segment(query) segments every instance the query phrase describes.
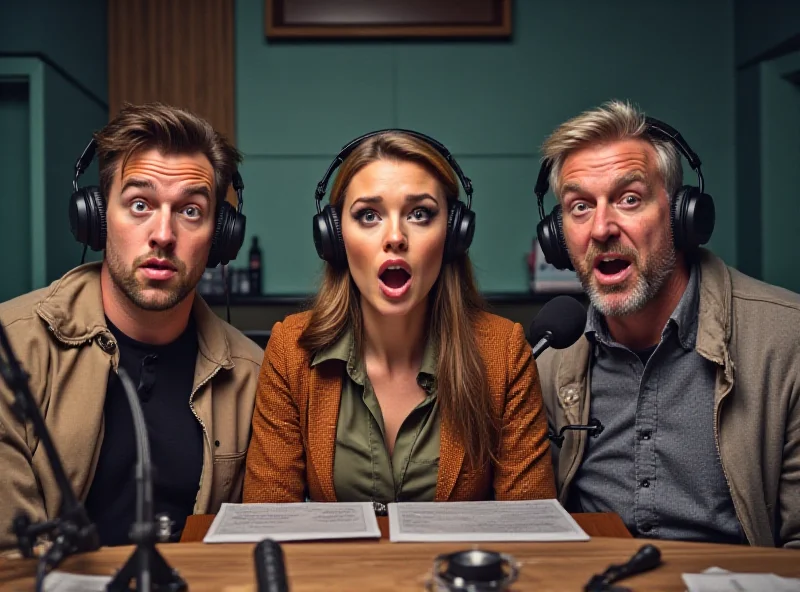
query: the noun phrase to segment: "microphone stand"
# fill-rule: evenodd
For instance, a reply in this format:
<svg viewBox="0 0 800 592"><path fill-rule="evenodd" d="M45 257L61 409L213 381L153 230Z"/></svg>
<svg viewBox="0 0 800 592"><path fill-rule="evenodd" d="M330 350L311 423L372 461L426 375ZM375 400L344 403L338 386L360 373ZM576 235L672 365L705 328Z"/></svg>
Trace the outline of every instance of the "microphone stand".
<svg viewBox="0 0 800 592"><path fill-rule="evenodd" d="M135 388L126 371L120 367L118 373L131 408L136 436L137 450L136 478L137 492L136 520L131 528L130 537L137 547L124 566L116 574L105 590L112 592L130 591L131 580L136 579L135 590L139 592L161 591L180 592L189 588L176 569L170 567L155 546L157 539L158 528L153 516L152 468L149 445L144 417Z"/></svg>
<svg viewBox="0 0 800 592"><path fill-rule="evenodd" d="M54 569L69 555L96 550L100 545L96 526L91 522L85 509L73 491L36 401L30 390L28 376L14 355L4 327L0 323L0 374L14 396L13 411L22 422L31 421L34 432L44 449L61 495L61 503L58 514L54 519L33 523L27 513L20 511L13 520L12 529L17 539L17 546L24 557L31 558L38 537L46 535L53 543L41 557L37 570L36 588L40 589L49 570Z"/></svg>

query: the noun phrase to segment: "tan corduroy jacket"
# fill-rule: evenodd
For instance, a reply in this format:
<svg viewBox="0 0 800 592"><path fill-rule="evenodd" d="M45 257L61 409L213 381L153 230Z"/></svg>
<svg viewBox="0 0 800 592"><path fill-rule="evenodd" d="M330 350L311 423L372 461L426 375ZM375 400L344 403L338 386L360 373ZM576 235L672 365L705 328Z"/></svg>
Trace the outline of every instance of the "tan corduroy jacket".
<svg viewBox="0 0 800 592"><path fill-rule="evenodd" d="M5 328L15 354L30 375L30 389L38 404L77 497L84 501L89 492L103 438L103 411L109 372L117 367L120 353L105 322L100 283L100 264L92 263L75 268L49 286L0 305L0 320ZM258 374L263 352L255 343L217 317L198 295L192 306L198 333L198 351L193 390L187 402L204 430L204 457L194 513L216 513L221 503L241 501L244 461L248 443ZM30 422L23 426L11 409L12 395L0 380L0 550L16 542L8 529L17 510L26 510L34 521L54 517L59 509L60 495L44 450L34 434Z"/></svg>
<svg viewBox="0 0 800 592"><path fill-rule="evenodd" d="M341 364L334 361L311 366L312 355L296 342L310 318L309 312L289 316L274 326L261 369L251 444L248 452L244 488L244 502L298 502L308 497L313 501L336 502L333 471L337 424L342 388ZM440 454L435 501L466 501L491 499L516 500L556 497L546 429L546 420L536 368L521 325L484 312L474 327L486 369L493 412L501 419L501 433L494 465L473 470L464 462L465 450L455 436L452 426L442 419L440 441Z"/></svg>
<svg viewBox="0 0 800 592"><path fill-rule="evenodd" d="M760 282L726 266L721 259L702 249L698 328L696 351L717 366L715 405L714 435L723 470L740 523L751 545L800 547L800 295ZM589 371L591 348L586 338L582 337L571 349L546 351L537 359L549 420L557 433L563 425L589 421L591 379ZM565 504L571 483L581 463L587 439L586 432L567 431L563 446L554 458L560 499Z"/></svg>

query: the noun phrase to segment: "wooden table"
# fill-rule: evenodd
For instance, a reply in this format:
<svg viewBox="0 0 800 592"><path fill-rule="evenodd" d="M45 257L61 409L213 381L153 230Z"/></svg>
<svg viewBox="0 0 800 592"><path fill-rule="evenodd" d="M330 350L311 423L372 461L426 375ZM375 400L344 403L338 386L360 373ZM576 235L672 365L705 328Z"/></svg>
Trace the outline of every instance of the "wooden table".
<svg viewBox="0 0 800 592"><path fill-rule="evenodd" d="M621 518L616 513L575 513L571 515L582 529L590 536L596 536L626 538L633 538ZM211 514L204 515L193 515L188 517L181 538L181 543L190 542L201 542L214 519L215 515ZM378 515L377 519L381 534L381 541L388 542L389 532L388 517ZM370 542L378 542L376 539Z"/></svg>
<svg viewBox="0 0 800 592"><path fill-rule="evenodd" d="M384 592L421 591L436 555L472 548L469 544L439 543L385 543L352 542L347 544L306 542L282 544L291 592ZM541 543L484 543L480 548L510 553L522 564L518 582L513 587L514 591L558 592L579 591L593 574L603 572L609 564L624 562L643 544L643 540L597 537L585 542ZM740 572L771 572L786 576L800 577L800 552L792 550L664 541L655 544L660 548L664 564L654 571L625 580L624 585L636 591L684 592L681 573L698 573L713 565ZM249 592L254 590L253 544L218 544L186 543L159 546L168 563L188 582L190 592L218 590L225 592ZM111 575L125 563L132 551L132 547L113 547L70 558L60 568L71 572ZM33 591L34 564L32 560L0 560L0 590Z"/></svg>

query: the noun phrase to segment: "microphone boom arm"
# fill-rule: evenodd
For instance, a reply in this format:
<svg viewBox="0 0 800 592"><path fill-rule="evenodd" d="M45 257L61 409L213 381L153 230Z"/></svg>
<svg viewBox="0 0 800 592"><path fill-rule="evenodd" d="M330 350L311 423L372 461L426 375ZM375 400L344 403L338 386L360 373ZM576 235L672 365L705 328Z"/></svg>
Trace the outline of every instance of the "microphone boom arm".
<svg viewBox="0 0 800 592"><path fill-rule="evenodd" d="M31 557L38 537L47 534L53 543L40 560L39 577L43 578L49 568L54 568L65 558L71 554L97 550L100 545L96 527L90 520L82 504L75 495L37 403L30 390L29 377L14 354L4 326L0 323L0 375L14 396L13 411L23 423L30 421L35 434L45 451L61 496L59 512L54 519L33 523L25 512L19 512L13 520L12 528L17 539L18 548L24 557Z"/></svg>

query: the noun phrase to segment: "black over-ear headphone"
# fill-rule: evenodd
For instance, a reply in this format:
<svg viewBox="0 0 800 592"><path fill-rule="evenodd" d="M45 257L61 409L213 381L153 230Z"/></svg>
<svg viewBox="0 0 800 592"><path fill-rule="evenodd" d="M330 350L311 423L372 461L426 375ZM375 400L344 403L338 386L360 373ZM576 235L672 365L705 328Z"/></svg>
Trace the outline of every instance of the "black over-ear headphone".
<svg viewBox="0 0 800 592"><path fill-rule="evenodd" d="M313 218L313 233L314 243L319 257L337 267L342 268L348 265L338 212L329 203L321 208L321 202L326 192L327 185L333 173L353 151L360 144L366 139L380 134L392 132L405 134L423 141L432 147L444 157L458 177L467 197L467 203L457 200L449 206L447 235L444 252L444 262L449 262L466 253L472 241L475 229L475 214L471 209L473 188L471 180L465 176L455 159L444 145L432 138L419 132L402 129L385 129L368 133L353 140L344 146L328 168L323 178L317 185L315 199L317 213Z"/></svg>
<svg viewBox="0 0 800 592"><path fill-rule="evenodd" d="M698 177L698 187L683 185L675 195L671 196L671 222L674 246L677 250L690 255L702 244L709 241L715 225L715 208L712 197L704 192L704 180L701 169L701 160L676 129L656 119L646 117L646 134L672 143L685 158ZM537 197L540 220L537 226L537 236L546 261L559 269L573 269L564 238L562 222L562 209L560 204L556 205L551 214L545 215L543 199L549 188L549 179L552 163L546 159L542 164L534 190Z"/></svg>
<svg viewBox="0 0 800 592"><path fill-rule="evenodd" d="M104 250L106 242L106 203L99 186L78 187L78 180L92 162L96 151L96 142L93 137L76 162L73 184L74 191L70 199L69 208L69 217L71 232L77 241L95 251ZM225 200L218 205L214 235L206 266L211 269L221 263L224 265L236 257L244 241L246 222L246 217L242 214L244 185L240 175L236 169L232 176L232 184L237 194L238 205L236 209Z"/></svg>

